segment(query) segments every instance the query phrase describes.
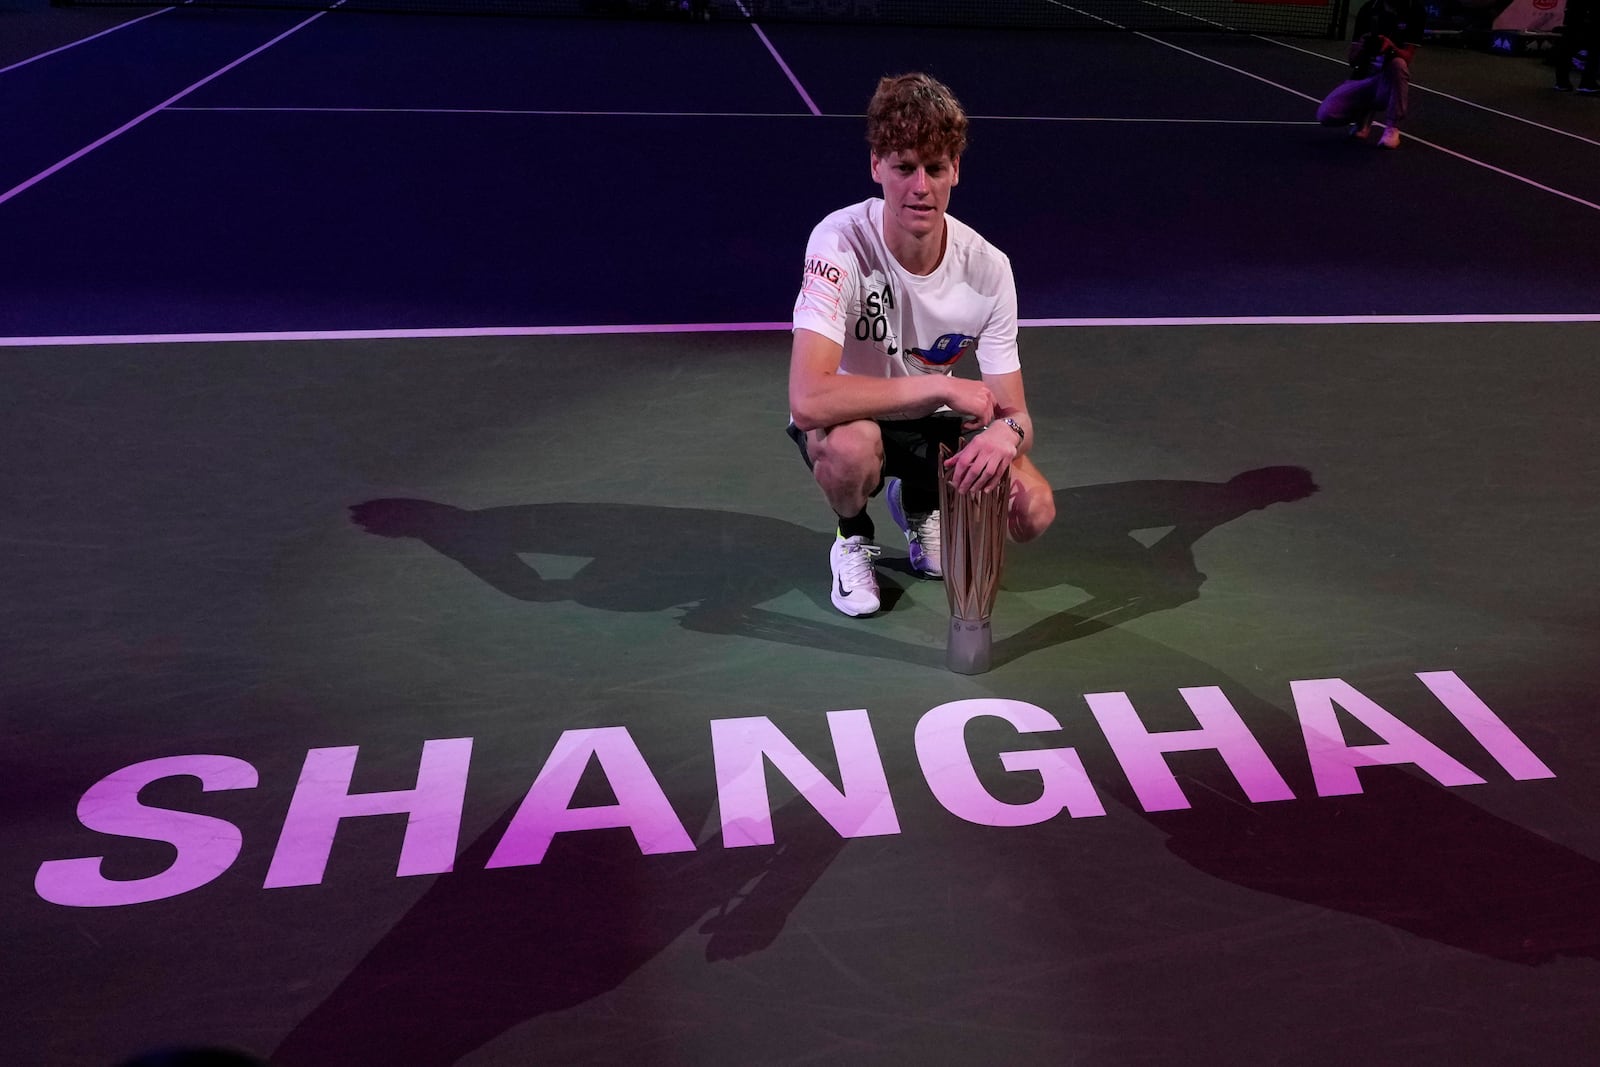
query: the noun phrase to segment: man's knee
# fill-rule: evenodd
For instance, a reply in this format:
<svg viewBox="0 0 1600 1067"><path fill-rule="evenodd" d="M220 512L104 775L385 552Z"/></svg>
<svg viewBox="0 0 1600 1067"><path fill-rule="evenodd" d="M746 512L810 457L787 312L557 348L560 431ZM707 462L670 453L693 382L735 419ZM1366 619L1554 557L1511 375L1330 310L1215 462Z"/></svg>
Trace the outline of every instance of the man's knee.
<svg viewBox="0 0 1600 1067"><path fill-rule="evenodd" d="M1356 103L1351 82L1347 81L1334 89L1319 105L1316 115L1317 121L1323 125L1340 125L1349 123L1356 109Z"/></svg>
<svg viewBox="0 0 1600 1067"><path fill-rule="evenodd" d="M1056 514L1053 494L1047 493L1023 493L1013 498L1012 505L1008 518L1008 532L1013 541L1021 543L1033 540L1045 532L1053 522Z"/></svg>
<svg viewBox="0 0 1600 1067"><path fill-rule="evenodd" d="M881 433L876 423L870 420L859 420L807 434L807 448L813 464L813 471L817 481L825 489L856 487L870 482L875 485L881 471L883 460L883 446Z"/></svg>
<svg viewBox="0 0 1600 1067"><path fill-rule="evenodd" d="M1049 484L1030 460L1018 460L1012 471L1013 482L1008 511L1008 532L1012 540L1020 543L1032 540L1044 533L1054 521L1056 514L1054 495Z"/></svg>

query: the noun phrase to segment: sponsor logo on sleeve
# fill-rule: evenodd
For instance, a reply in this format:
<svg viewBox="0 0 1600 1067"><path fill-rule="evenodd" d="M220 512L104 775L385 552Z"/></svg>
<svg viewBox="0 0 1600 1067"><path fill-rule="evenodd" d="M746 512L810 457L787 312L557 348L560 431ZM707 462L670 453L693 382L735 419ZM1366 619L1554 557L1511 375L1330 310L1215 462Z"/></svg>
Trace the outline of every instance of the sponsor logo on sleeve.
<svg viewBox="0 0 1600 1067"><path fill-rule="evenodd" d="M808 282L814 277L830 283L836 287L841 286L846 273L838 266L823 258L814 256L808 258L805 265L804 273Z"/></svg>
<svg viewBox="0 0 1600 1067"><path fill-rule="evenodd" d="M796 306L797 313L807 311L821 315L831 320L840 319L843 294L843 284L848 275L844 269L822 257L812 256L807 258L804 266L800 296Z"/></svg>

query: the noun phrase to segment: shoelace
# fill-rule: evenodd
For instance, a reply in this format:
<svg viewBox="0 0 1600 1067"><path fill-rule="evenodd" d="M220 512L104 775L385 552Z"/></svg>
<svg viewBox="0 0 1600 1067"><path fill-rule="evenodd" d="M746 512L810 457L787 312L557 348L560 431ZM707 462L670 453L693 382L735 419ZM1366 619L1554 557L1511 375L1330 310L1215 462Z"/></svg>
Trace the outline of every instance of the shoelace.
<svg viewBox="0 0 1600 1067"><path fill-rule="evenodd" d="M917 535L925 550L933 554L938 554L941 548L942 524L939 511L935 510L931 512L915 524Z"/></svg>
<svg viewBox="0 0 1600 1067"><path fill-rule="evenodd" d="M853 588L858 584L870 580L875 581L873 570L873 561L882 554L882 548L874 544L858 542L854 544L846 544L841 563L842 576Z"/></svg>

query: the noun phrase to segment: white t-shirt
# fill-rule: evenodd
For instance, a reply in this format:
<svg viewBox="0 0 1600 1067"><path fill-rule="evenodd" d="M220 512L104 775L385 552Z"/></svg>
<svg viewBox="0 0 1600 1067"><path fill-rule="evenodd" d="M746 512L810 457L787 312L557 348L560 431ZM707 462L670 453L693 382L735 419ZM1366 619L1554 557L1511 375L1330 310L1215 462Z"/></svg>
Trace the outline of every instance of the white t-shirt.
<svg viewBox="0 0 1600 1067"><path fill-rule="evenodd" d="M811 330L843 345L842 373L882 377L951 372L965 355L975 352L982 373L995 374L1018 371L1016 290L1009 259L966 224L946 214L946 249L939 266L926 277L905 271L887 248L882 235L883 200L873 198L829 214L814 229L808 242L802 284L794 309L794 327Z"/></svg>

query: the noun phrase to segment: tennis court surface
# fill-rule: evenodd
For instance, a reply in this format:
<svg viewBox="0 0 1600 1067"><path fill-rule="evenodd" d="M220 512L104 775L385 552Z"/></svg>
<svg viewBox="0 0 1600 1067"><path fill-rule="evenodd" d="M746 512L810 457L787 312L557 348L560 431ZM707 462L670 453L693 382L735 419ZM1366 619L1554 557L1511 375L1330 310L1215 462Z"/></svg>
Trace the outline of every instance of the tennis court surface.
<svg viewBox="0 0 1600 1067"><path fill-rule="evenodd" d="M1600 1042L1600 703L1595 696L1600 363L1600 100L1554 95L1540 61L1424 45L1402 148L1380 152L1313 123L1316 101L1340 79L1344 42L1308 34L940 27L753 20L464 18L289 9L65 8L14 0L0 15L0 432L4 442L0 627L6 1061L45 1067L110 1067L156 1049L230 1047L285 1067L362 1064L1588 1064ZM1055 485L1058 521L1040 541L1010 548L994 613L994 668L970 677L945 670L946 591L913 575L880 503L884 612L847 619L828 603L830 514L785 435L788 322L810 227L827 211L872 195L860 114L878 76L919 68L950 83L974 119L951 209L1012 256L1037 462Z"/></svg>

